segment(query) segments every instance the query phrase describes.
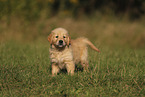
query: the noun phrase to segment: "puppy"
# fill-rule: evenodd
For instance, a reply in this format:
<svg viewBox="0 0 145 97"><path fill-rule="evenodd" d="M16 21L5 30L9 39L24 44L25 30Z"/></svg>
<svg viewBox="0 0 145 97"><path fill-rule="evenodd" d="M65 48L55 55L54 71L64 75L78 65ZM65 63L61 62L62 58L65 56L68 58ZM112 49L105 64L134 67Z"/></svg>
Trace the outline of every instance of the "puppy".
<svg viewBox="0 0 145 97"><path fill-rule="evenodd" d="M70 45L70 39L68 35L68 33L65 29L61 28L57 28L55 29L54 29L48 37L48 41L49 41L51 45L49 50L51 62L52 68L52 75L57 75L57 74L60 70L61 69L66 68L69 75L70 72L70 74L74 74L75 66L73 59L72 49Z"/></svg>
<svg viewBox="0 0 145 97"><path fill-rule="evenodd" d="M75 64L80 63L83 67L85 71L88 67L88 63L87 59L88 55L87 46L88 45L93 49L98 52L100 52L99 49L96 48L88 39L83 37L75 39L76 40L70 40L70 38L68 34L67 30L66 30L63 28L58 28L54 29L48 37L48 41L49 41L51 45L49 50L50 54L50 57L52 65L52 75L56 75L60 70L61 69L66 68L69 75L70 72L70 74L74 74L75 66Z"/></svg>

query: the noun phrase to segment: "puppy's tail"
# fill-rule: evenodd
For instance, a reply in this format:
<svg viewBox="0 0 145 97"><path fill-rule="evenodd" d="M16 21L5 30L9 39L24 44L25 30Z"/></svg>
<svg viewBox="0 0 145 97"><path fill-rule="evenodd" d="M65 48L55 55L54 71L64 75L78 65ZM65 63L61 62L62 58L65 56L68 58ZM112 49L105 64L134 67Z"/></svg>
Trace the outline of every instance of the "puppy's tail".
<svg viewBox="0 0 145 97"><path fill-rule="evenodd" d="M91 42L86 38L84 38L84 42L88 45L94 50L98 52L100 52L100 50L94 46L92 42Z"/></svg>

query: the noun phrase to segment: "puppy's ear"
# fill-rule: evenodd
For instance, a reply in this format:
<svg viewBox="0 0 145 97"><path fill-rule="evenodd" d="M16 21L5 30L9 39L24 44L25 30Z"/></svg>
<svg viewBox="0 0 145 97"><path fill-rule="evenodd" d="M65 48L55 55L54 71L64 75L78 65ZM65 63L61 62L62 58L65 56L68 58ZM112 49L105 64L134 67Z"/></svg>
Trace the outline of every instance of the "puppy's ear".
<svg viewBox="0 0 145 97"><path fill-rule="evenodd" d="M71 43L71 39L69 35L67 41L67 45L68 47Z"/></svg>
<svg viewBox="0 0 145 97"><path fill-rule="evenodd" d="M52 35L51 33L48 37L48 41L49 41L51 45L52 43Z"/></svg>

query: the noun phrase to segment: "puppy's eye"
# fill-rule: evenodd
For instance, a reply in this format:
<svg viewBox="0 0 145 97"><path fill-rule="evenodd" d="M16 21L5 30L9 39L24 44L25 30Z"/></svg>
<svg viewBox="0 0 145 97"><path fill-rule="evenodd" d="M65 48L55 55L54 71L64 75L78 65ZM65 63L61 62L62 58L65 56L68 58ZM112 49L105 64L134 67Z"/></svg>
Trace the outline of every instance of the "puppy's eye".
<svg viewBox="0 0 145 97"><path fill-rule="evenodd" d="M64 35L63 38L66 38Z"/></svg>
<svg viewBox="0 0 145 97"><path fill-rule="evenodd" d="M55 37L58 38L58 36Z"/></svg>

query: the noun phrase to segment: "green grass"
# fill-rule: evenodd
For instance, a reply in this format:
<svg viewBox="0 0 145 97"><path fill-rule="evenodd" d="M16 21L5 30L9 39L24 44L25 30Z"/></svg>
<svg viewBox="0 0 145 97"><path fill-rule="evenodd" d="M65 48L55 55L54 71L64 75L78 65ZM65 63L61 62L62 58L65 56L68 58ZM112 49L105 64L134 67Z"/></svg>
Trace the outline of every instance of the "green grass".
<svg viewBox="0 0 145 97"><path fill-rule="evenodd" d="M89 72L76 71L73 76L68 75L64 72L62 72L58 75L54 77L51 76L51 67L49 59L49 47L48 43L23 43L12 42L8 42L4 42L0 44L0 96L8 97L30 96L77 96L84 97L89 96L93 97L98 96L123 96L121 97L128 96L145 96L145 53L144 49L139 49L119 48L114 48L112 49L106 46L100 45L101 54L99 54L89 49Z"/></svg>

